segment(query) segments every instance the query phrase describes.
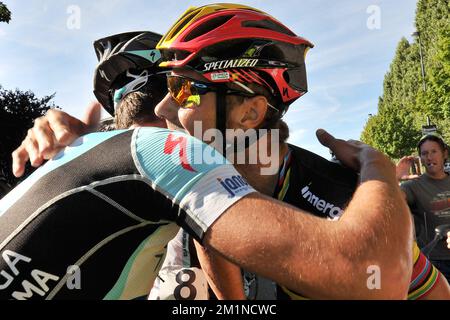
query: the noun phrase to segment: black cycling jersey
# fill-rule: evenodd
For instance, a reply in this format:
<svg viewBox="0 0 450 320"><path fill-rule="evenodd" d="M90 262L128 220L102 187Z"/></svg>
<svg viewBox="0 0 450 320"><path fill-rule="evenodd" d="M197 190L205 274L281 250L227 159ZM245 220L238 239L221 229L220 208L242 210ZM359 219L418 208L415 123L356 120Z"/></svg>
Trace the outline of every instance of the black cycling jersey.
<svg viewBox="0 0 450 320"><path fill-rule="evenodd" d="M329 161L309 151L293 145L288 145L289 149L279 170L278 177L278 182L273 197L299 208L319 217L331 219L338 219L349 202L357 186L358 176L354 171L344 167L337 163ZM288 289L275 285L276 287L268 285L266 279L245 271L244 284L244 288L249 299L291 299L293 294ZM295 295L296 299L300 295Z"/></svg>
<svg viewBox="0 0 450 320"><path fill-rule="evenodd" d="M289 145L289 151L279 172L279 178L274 197L282 201L309 212L317 216L334 220L340 217L351 198L356 188L358 180L358 175L352 170L344 167L337 163L329 161L313 153L299 147L293 145ZM287 289L277 286L277 299L291 299L290 293Z"/></svg>
<svg viewBox="0 0 450 320"><path fill-rule="evenodd" d="M279 175L279 182L274 194L274 197L313 214L325 218L334 219L339 218L342 214L344 209L350 200L356 188L358 180L358 175L354 171L334 162L329 161L313 153L293 145L289 145L290 154L288 154L286 162L281 168Z"/></svg>
<svg viewBox="0 0 450 320"><path fill-rule="evenodd" d="M279 172L279 182L274 194L276 198L320 217L334 220L339 218L350 201L358 183L358 175L353 171L337 163L329 161L313 153L289 144L289 151ZM414 241L413 250L413 272L409 290L408 299L415 300L426 296L435 286L439 278L438 271L419 250ZM277 286L277 299L305 299L302 295L293 292L289 289Z"/></svg>
<svg viewBox="0 0 450 320"><path fill-rule="evenodd" d="M200 240L211 224L233 203L252 190L230 164L207 164L194 162L197 152L209 147L192 137L162 129L150 128L92 134L81 138L57 157L46 164L0 201L0 299L135 299L144 297L149 293L164 257L166 243L175 236L179 229L173 222L177 222L194 237Z"/></svg>

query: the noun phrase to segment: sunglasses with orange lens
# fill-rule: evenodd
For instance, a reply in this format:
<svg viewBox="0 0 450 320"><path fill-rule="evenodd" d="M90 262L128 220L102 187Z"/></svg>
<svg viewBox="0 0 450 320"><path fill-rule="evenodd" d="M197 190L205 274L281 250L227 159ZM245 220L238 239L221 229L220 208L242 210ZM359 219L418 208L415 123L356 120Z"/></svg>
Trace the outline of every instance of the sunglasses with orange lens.
<svg viewBox="0 0 450 320"><path fill-rule="evenodd" d="M180 107L185 108L194 108L199 106L201 102L201 96L206 94L209 92L217 92L221 85L205 82L200 81L183 76L177 75L167 74L167 84L169 92L171 96L177 103ZM244 96L249 97L255 96L255 94L244 92L238 90L234 90L227 88L225 92L227 94L232 94Z"/></svg>

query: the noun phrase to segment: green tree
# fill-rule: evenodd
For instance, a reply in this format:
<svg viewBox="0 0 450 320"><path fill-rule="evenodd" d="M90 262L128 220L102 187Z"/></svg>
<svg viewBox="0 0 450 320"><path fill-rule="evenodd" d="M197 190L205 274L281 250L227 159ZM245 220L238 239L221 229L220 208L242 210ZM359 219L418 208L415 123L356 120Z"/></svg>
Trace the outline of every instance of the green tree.
<svg viewBox="0 0 450 320"><path fill-rule="evenodd" d="M11 170L12 166L12 161L11 154L20 144L25 137L28 129L32 127L34 119L43 115L51 108L56 107L51 101L55 94L41 98L37 98L33 92L29 91L24 92L17 89L14 91L3 89L0 85L0 171L11 186L15 185L17 181L12 174ZM32 168L28 167L26 173L30 173Z"/></svg>
<svg viewBox="0 0 450 320"><path fill-rule="evenodd" d="M419 0L417 5L416 18L416 27L420 34L420 38L426 75L423 80L421 71L419 45L418 39L411 45L404 37L399 42L394 59L384 79L383 94L379 101L377 114L369 119L361 135L361 139L392 157L397 159L405 155L415 152L416 141L420 138L422 125L426 124L426 119L428 115L446 140L450 142L450 2L446 0ZM422 83L424 79L427 86L425 92Z"/></svg>
<svg viewBox="0 0 450 320"><path fill-rule="evenodd" d="M428 65L430 66L427 78L428 87L426 92L422 92L418 97L418 109L421 114L426 114L431 116L433 122L437 124L444 138L449 142L450 140L450 48L450 26L449 29L438 37L436 40L436 53L430 59Z"/></svg>
<svg viewBox="0 0 450 320"><path fill-rule="evenodd" d="M9 22L11 19L11 13L4 3L0 1L0 22L4 22L9 23Z"/></svg>

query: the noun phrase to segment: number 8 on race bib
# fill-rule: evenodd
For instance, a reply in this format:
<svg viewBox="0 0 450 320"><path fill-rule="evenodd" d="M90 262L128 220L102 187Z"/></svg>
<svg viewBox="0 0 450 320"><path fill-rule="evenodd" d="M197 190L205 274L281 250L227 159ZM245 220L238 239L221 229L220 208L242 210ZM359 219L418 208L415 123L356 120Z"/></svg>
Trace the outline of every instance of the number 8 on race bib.
<svg viewBox="0 0 450 320"><path fill-rule="evenodd" d="M194 267L190 268L178 268L169 268L161 270L159 274L159 279L157 279L158 284L155 283L155 285L150 295L150 299L163 300L209 300L208 285L205 275L202 270Z"/></svg>
<svg viewBox="0 0 450 320"><path fill-rule="evenodd" d="M194 285L196 279L196 275L194 271L189 269L183 269L177 273L176 277L176 281L179 285L175 289L174 294L175 300L195 300L197 295L197 291ZM185 294L185 296L182 295L182 290Z"/></svg>

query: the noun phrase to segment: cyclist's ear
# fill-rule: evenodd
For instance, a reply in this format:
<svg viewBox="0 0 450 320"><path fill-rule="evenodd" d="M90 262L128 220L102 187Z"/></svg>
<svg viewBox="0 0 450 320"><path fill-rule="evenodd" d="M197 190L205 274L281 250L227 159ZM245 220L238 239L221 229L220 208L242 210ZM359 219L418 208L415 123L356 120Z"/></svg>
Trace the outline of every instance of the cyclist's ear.
<svg viewBox="0 0 450 320"><path fill-rule="evenodd" d="M255 129L260 127L264 122L267 111L269 106L266 97L260 95L253 97L244 99L243 103L239 106L232 108L229 118L230 126L244 129Z"/></svg>

